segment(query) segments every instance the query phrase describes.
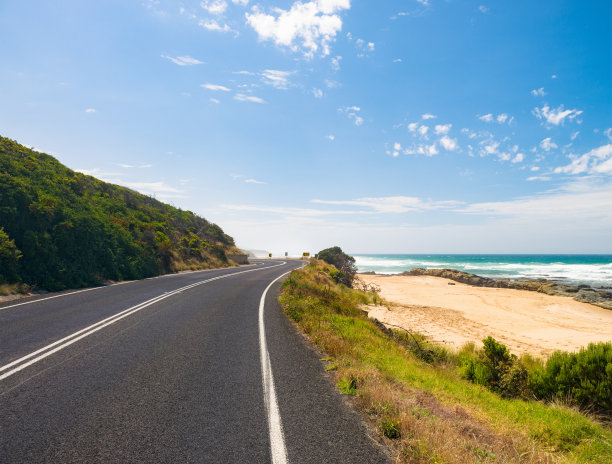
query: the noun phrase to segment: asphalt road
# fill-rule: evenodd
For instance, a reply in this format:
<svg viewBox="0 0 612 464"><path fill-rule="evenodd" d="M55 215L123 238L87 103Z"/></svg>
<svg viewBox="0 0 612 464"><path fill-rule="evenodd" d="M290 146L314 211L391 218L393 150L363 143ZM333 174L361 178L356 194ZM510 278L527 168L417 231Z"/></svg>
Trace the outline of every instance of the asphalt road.
<svg viewBox="0 0 612 464"><path fill-rule="evenodd" d="M276 300L283 274L302 265L298 262L262 261L253 266L179 274L74 292L45 295L0 305L0 463L132 463L268 463L374 463L389 462L386 452L370 437L370 433L327 377L318 356L283 314Z"/></svg>

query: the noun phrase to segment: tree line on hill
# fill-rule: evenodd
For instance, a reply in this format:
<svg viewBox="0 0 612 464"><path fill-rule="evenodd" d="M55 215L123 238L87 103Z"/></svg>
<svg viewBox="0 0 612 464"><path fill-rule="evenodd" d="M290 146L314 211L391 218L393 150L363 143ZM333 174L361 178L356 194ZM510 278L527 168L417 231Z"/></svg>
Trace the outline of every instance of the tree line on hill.
<svg viewBox="0 0 612 464"><path fill-rule="evenodd" d="M49 155L32 150L9 139L0 137L0 283L22 283L49 290L58 290L99 284L109 280L137 279L185 269L216 267L230 264L225 253L237 251L233 239L218 226L190 212L179 209L137 192L71 170Z"/></svg>

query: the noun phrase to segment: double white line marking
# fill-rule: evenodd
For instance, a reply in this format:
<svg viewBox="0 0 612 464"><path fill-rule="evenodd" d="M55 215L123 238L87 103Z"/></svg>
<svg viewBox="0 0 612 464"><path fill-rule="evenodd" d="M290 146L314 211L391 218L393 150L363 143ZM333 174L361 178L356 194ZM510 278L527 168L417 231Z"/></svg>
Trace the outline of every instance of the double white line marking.
<svg viewBox="0 0 612 464"><path fill-rule="evenodd" d="M94 333L118 321L165 299L192 288L217 280L234 276L240 274L278 267L286 264L286 261L276 265L267 267L247 270L219 276L191 284L163 294L159 296L138 304L78 331L1 367L0 368L0 381L24 369Z"/></svg>

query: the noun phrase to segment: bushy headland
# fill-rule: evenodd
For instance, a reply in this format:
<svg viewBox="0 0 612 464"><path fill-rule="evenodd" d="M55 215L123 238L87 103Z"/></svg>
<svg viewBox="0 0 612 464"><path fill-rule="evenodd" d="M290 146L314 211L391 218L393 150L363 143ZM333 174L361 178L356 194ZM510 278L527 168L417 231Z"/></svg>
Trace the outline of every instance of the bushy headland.
<svg viewBox="0 0 612 464"><path fill-rule="evenodd" d="M320 260L313 260L308 266L291 274L283 284L280 301L286 313L324 354L325 368L333 374L339 390L355 399L355 403L377 430L379 437L395 450L397 462L442 463L519 462L524 463L573 462L612 462L612 433L609 420L612 385L612 344L595 344L575 355L561 353L552 357L546 364L530 358L517 358L493 339L487 340L482 351L469 346L457 353L430 342L420 334L389 329L377 321L368 318L363 306L385 304L374 288L361 286L356 280L351 288L339 282L338 269Z"/></svg>
<svg viewBox="0 0 612 464"><path fill-rule="evenodd" d="M18 289L30 286L50 290L58 290L99 284L105 281L143 278L176 271L227 266L233 264L227 258L227 253L241 253L236 248L233 239L218 226L190 212L179 209L137 192L71 170L49 155L32 150L9 139L0 137L0 283Z"/></svg>

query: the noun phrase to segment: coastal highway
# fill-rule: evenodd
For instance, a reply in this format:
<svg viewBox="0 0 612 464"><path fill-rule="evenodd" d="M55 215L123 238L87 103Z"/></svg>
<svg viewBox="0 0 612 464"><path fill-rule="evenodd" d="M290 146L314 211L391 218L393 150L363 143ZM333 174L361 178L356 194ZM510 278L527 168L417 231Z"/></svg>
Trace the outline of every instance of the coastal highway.
<svg viewBox="0 0 612 464"><path fill-rule="evenodd" d="M243 463L389 463L387 452L371 438L372 434L327 377L317 354L285 317L277 301L280 284L288 272L301 266L301 262L264 260L243 267L183 273L77 291L41 295L0 304L0 462L5 463Z"/></svg>

